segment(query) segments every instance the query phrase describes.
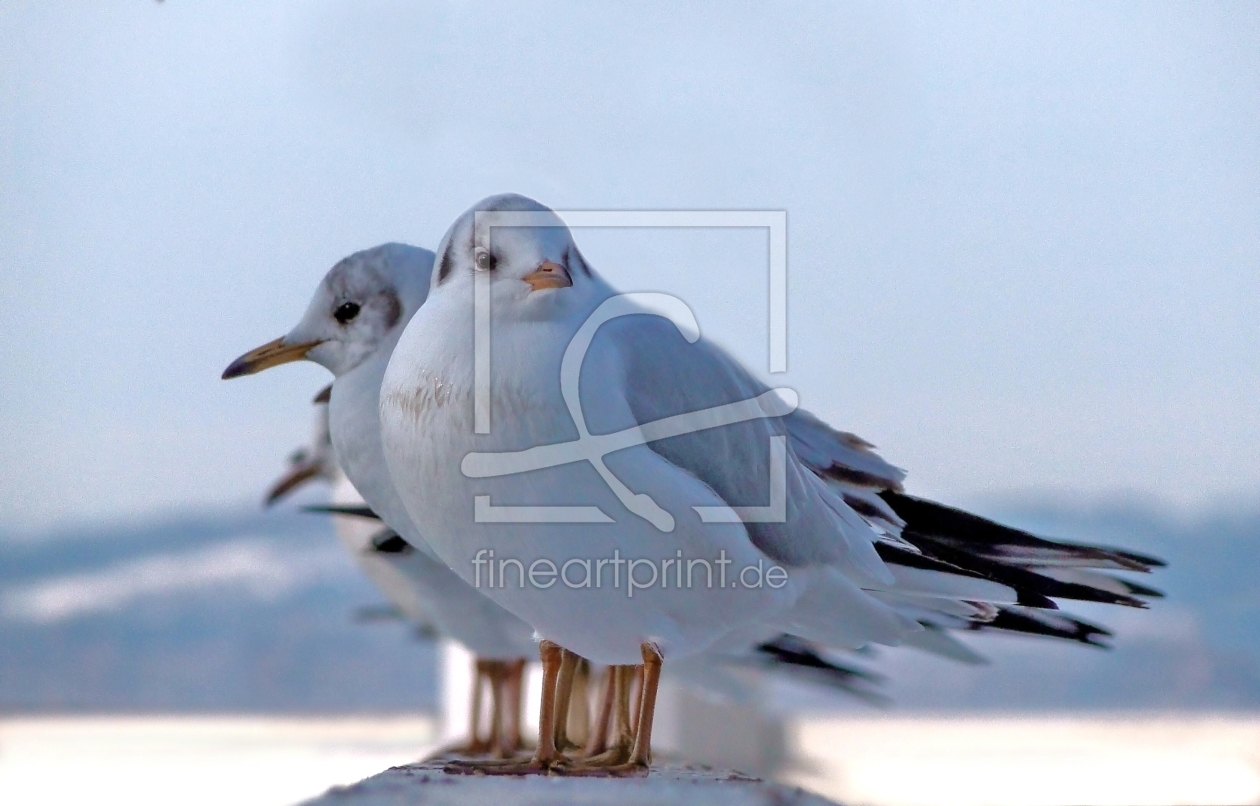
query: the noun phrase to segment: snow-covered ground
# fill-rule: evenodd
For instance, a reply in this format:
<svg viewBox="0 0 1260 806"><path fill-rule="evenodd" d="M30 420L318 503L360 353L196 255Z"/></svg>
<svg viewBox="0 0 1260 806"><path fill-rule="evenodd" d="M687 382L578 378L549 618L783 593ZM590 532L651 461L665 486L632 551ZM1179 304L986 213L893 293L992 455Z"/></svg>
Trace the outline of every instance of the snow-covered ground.
<svg viewBox="0 0 1260 806"><path fill-rule="evenodd" d="M53 717L0 719L0 804L7 806L55 806L78 804L145 806L282 806L317 796L331 786L349 784L394 765L414 760L432 748L436 733L433 719L418 717L396 719L229 717Z"/></svg>
<svg viewBox="0 0 1260 806"><path fill-rule="evenodd" d="M1138 715L1037 717L902 717L803 721L796 726L796 740L802 768L780 777L842 802L886 806L1060 806L1064 804L1132 806L1186 804L1260 804L1260 716L1196 715L1172 716Z"/></svg>
<svg viewBox="0 0 1260 806"><path fill-rule="evenodd" d="M1052 804L1260 804L1260 716L1115 716L1075 717L881 717L804 720L792 727L799 762L781 778L845 803L876 805L1048 806ZM0 804L77 804L281 806L321 793L330 786L349 783L417 757L432 746L437 733L434 721L424 718L61 717L0 719Z"/></svg>

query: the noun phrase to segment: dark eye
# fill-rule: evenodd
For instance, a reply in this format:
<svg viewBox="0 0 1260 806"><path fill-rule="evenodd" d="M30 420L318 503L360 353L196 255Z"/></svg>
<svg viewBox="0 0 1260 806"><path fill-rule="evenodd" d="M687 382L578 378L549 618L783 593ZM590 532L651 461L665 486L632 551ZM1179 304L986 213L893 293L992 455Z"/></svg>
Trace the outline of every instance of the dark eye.
<svg viewBox="0 0 1260 806"><path fill-rule="evenodd" d="M497 260L489 251L480 249L476 251L475 262L477 268L484 271L489 271L494 269L497 264Z"/></svg>
<svg viewBox="0 0 1260 806"><path fill-rule="evenodd" d="M360 304L353 302L345 302L338 307L334 312L334 316L341 325L346 324L355 318L360 313Z"/></svg>

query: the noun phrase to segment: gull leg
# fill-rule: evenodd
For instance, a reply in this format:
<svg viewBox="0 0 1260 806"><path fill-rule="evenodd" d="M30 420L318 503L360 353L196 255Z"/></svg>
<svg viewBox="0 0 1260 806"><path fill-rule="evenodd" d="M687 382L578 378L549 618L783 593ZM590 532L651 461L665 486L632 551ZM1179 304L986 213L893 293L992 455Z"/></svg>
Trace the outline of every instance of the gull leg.
<svg viewBox="0 0 1260 806"><path fill-rule="evenodd" d="M473 665L473 685L470 701L469 726L469 734L464 746L464 752L470 755L479 755L485 752L485 744L480 737L483 705L483 683L486 678L486 662L478 658L474 658Z"/></svg>
<svg viewBox="0 0 1260 806"><path fill-rule="evenodd" d="M505 758L503 751L503 722L504 718L503 701L506 668L504 663L500 661L487 661L487 675L489 679L491 708L489 722L489 734L486 740L487 752L497 758Z"/></svg>
<svg viewBox="0 0 1260 806"><path fill-rule="evenodd" d="M613 751L609 750L600 756L584 760L581 765L569 770L565 770L565 774L577 776L612 777L644 776L648 774L651 760L651 739L657 691L663 659L658 649L648 642L641 645L641 652L644 662L642 667L640 692L637 699L639 712L632 746L627 749L625 744L621 745L621 755L613 761ZM624 670L625 690L629 688L629 682L635 674L636 667L619 667ZM628 702L628 690L624 696Z"/></svg>
<svg viewBox="0 0 1260 806"><path fill-rule="evenodd" d="M520 775L545 773L566 759L557 751L555 744L555 720L557 684L564 651L557 644L544 639L539 645L543 671L542 699L540 711L538 747L533 757L527 761L501 760L454 762L443 768L446 772L456 774Z"/></svg>
<svg viewBox="0 0 1260 806"><path fill-rule="evenodd" d="M616 667L617 675L615 683L615 693L612 730L608 748L602 756L590 759L591 764L614 764L623 763L628 757L633 738L630 720L630 698L632 681L635 667L623 665Z"/></svg>
<svg viewBox="0 0 1260 806"><path fill-rule="evenodd" d="M590 738L590 705L589 696L590 662L579 656L570 700L567 728L569 738L575 747L586 747Z"/></svg>
<svg viewBox="0 0 1260 806"><path fill-rule="evenodd" d="M651 739L656 701L663 661L663 657L654 644L645 643L640 647L643 660L641 686L639 697L640 710L636 730L636 737L629 764L635 766L641 766L646 773L651 763Z"/></svg>
<svg viewBox="0 0 1260 806"><path fill-rule="evenodd" d="M506 668L505 695L505 718L504 747L505 757L510 757L522 749L523 745L521 726L522 719L524 675L527 663L523 657L507 663Z"/></svg>
<svg viewBox="0 0 1260 806"><path fill-rule="evenodd" d="M641 665L635 667L634 680L634 694L630 709L630 727L633 732L637 733L641 702L643 690L644 667Z"/></svg>
<svg viewBox="0 0 1260 806"><path fill-rule="evenodd" d="M467 738L438 750L434 755L438 757L450 755L471 756L482 755L490 749L489 745L479 737L483 702L482 686L487 674L487 662L476 658L473 661L472 689L469 704L469 733Z"/></svg>
<svg viewBox="0 0 1260 806"><path fill-rule="evenodd" d="M589 755L567 772L574 775L606 776L611 774L606 771L624 766L630 759L634 736L630 726L630 699L631 687L637 667L625 665L611 667L613 673L612 734L606 749L599 753Z"/></svg>
<svg viewBox="0 0 1260 806"><path fill-rule="evenodd" d="M616 666L607 666L605 672L605 681L594 726L586 746L584 756L588 758L601 754L607 749L609 732L615 695L615 686Z"/></svg>
<svg viewBox="0 0 1260 806"><path fill-rule="evenodd" d="M562 658L556 684L554 723L554 743L557 751L563 752L574 747L568 736L568 723L576 673L580 656L562 648Z"/></svg>

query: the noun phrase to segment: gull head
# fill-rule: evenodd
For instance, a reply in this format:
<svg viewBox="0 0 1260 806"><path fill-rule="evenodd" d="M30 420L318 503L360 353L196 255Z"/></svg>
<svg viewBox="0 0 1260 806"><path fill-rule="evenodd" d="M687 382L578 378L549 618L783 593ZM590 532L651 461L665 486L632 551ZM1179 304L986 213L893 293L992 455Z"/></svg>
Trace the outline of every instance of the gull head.
<svg viewBox="0 0 1260 806"><path fill-rule="evenodd" d="M519 316L526 319L548 318L570 309L577 303L589 297L594 284L594 274L576 246L570 231L561 218L548 207L520 194L500 194L480 201L456 220L439 244L437 266L433 274L431 295L447 295L463 288L465 296L479 278L490 279L490 297L496 315Z"/></svg>
<svg viewBox="0 0 1260 806"><path fill-rule="evenodd" d="M271 485L264 500L264 505L269 507L299 488L314 480L333 481L336 474L336 466L330 438L327 406L321 404L317 416L316 439L311 447L297 450L289 458L287 471Z"/></svg>
<svg viewBox="0 0 1260 806"><path fill-rule="evenodd" d="M434 253L416 247L390 243L356 253L340 261L325 275L303 317L288 334L242 355L225 370L222 377L227 379L256 373L274 366L304 359L320 363L337 377L355 368L381 349L390 349L413 314L426 301Z"/></svg>

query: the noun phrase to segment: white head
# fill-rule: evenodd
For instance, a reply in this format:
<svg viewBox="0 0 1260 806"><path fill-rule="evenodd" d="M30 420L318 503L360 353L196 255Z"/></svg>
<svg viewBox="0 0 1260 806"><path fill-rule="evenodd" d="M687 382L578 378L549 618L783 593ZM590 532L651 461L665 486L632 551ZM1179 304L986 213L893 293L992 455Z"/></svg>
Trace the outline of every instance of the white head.
<svg viewBox="0 0 1260 806"><path fill-rule="evenodd" d="M243 355L231 364L223 374L224 379L255 373L277 365L303 359L315 361L339 376L353 370L383 347L390 350L412 316L424 302L428 292L434 257L428 250L397 243L389 243L356 253L340 261L324 276L304 316L288 334Z"/></svg>
<svg viewBox="0 0 1260 806"><path fill-rule="evenodd" d="M456 293L470 300L477 275L488 275L491 279L491 302L495 318L531 320L554 318L583 307L602 284L582 256L564 222L550 208L519 194L502 194L483 199L458 218L440 241L430 294L435 299Z"/></svg>

